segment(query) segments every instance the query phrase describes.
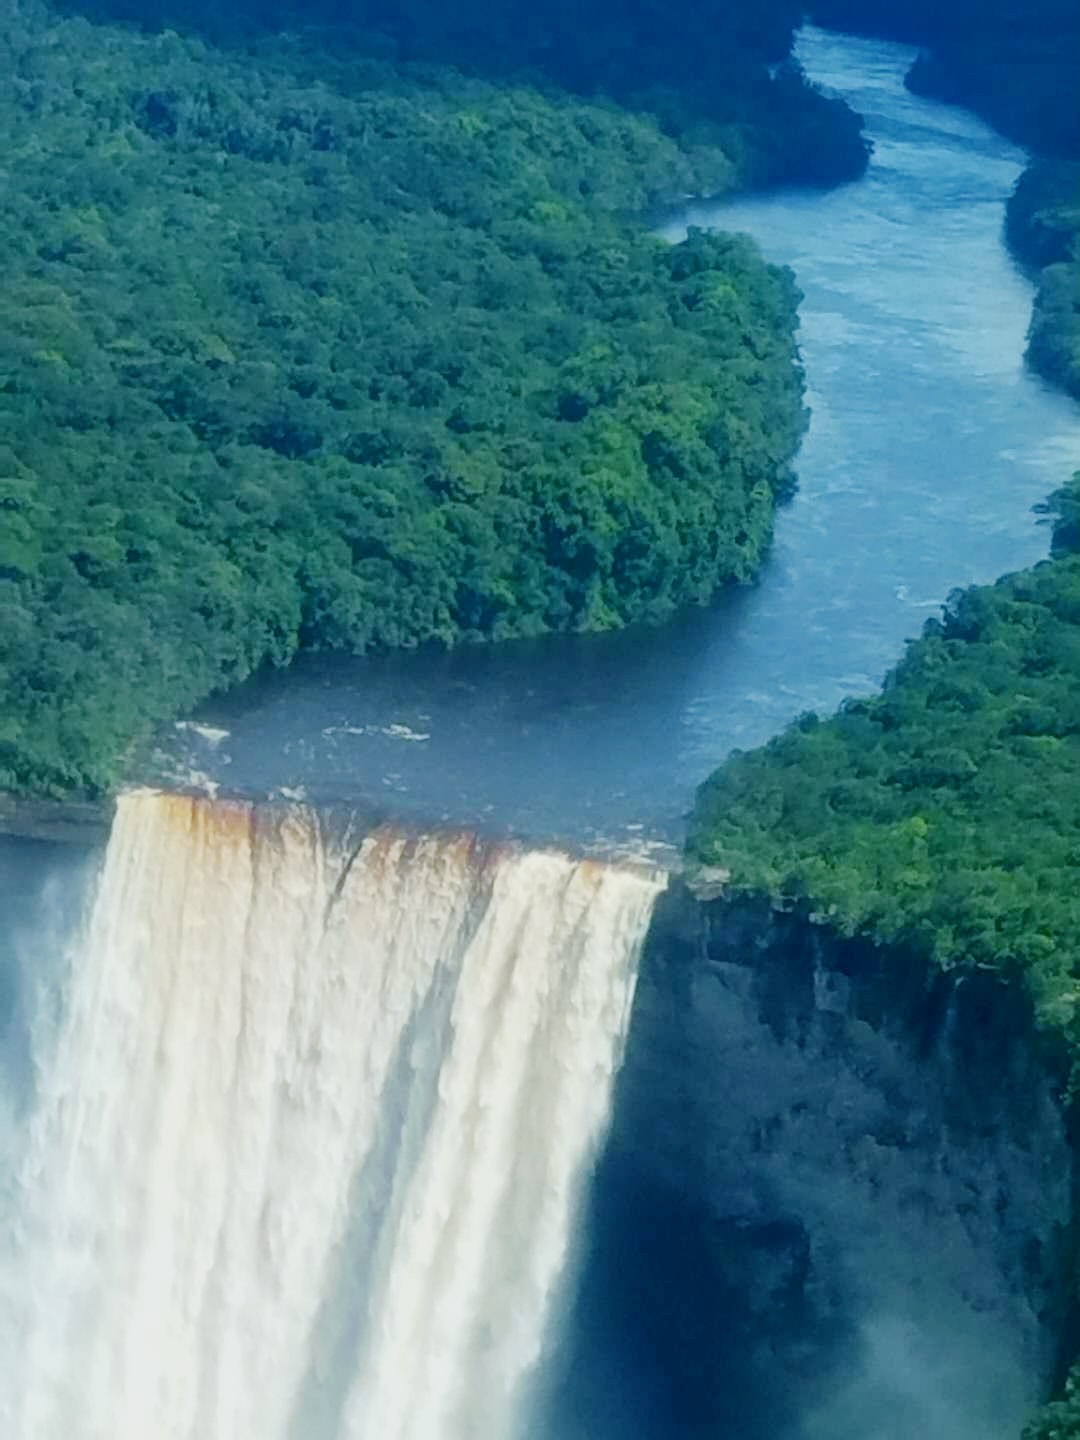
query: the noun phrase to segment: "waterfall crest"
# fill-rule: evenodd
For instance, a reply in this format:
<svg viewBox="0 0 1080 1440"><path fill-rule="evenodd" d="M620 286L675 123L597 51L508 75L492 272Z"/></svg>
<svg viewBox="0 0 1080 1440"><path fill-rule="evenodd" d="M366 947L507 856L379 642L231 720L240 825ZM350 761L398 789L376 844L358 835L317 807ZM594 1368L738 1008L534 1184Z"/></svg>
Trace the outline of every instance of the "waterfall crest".
<svg viewBox="0 0 1080 1440"><path fill-rule="evenodd" d="M464 836L331 836L311 810L261 811L246 805L140 792L121 800L88 928L74 951L64 1020L54 1053L44 1062L0 1292L0 1338L20 1390L0 1400L3 1433L15 1440L511 1440L522 1383L538 1359L588 1163L603 1132L632 996L638 950L661 878L559 854L490 846Z"/></svg>

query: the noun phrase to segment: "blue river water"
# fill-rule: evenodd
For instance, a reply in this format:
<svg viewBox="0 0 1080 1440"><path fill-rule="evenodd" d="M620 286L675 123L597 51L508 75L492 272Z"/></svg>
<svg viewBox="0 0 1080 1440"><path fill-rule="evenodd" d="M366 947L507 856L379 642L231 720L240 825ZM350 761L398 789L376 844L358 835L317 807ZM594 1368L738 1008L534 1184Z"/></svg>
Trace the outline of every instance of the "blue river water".
<svg viewBox="0 0 1080 1440"><path fill-rule="evenodd" d="M678 842L695 787L731 750L761 744L797 715L872 690L952 589L1039 561L1049 538L1032 508L1080 466L1080 409L1026 371L1022 359L1032 291L1001 243L1005 201L1026 157L968 113L908 95L902 81L913 54L902 46L804 30L799 54L810 75L863 112L875 150L866 178L834 192L794 191L686 207L661 227L675 241L692 225L748 231L771 260L791 266L803 293L801 342L812 420L798 463L799 493L779 514L774 548L758 582L664 628L362 661L308 660L249 684L168 730L140 772L150 782L373 808L401 819L464 825L663 858ZM864 1440L871 1414L882 1437L1014 1435L1029 1398L1016 1347L980 1315L969 1333L946 1334L955 1314L976 1314L966 1297L915 1338L872 1315L867 1366L825 1411L800 1417L799 1440ZM67 946L97 864L92 852L0 838L0 1211L34 1098L38 1054L56 1018L35 992L60 1002ZM886 1229L843 1199L831 1158L811 1176L799 1152L808 1191L819 1182L839 1249L888 1277L938 1267L946 1290L968 1261L934 1253L954 1234L938 1223ZM754 1027L727 1034L731 1081L724 1103L758 1084L776 1059ZM846 1092L824 1090L823 1111L840 1113ZM635 1411L625 1434L647 1433Z"/></svg>
<svg viewBox="0 0 1080 1440"><path fill-rule="evenodd" d="M150 768L150 778L219 785L250 795L301 794L314 801L372 802L393 814L602 845L654 848L678 839L695 787L730 750L758 745L806 709L831 710L844 696L871 691L952 589L1031 564L1046 555L1047 535L1032 509L1080 464L1080 411L1022 365L1032 289L1002 245L1004 203L1024 163L1024 154L967 112L912 96L902 82L913 53L901 46L807 29L799 54L810 76L863 112L875 152L866 178L833 192L792 191L688 207L662 226L674 241L691 225L749 231L770 260L792 266L803 294L801 341L813 418L798 462L799 494L779 515L774 549L758 584L663 629L362 661L305 662L243 688L167 738Z"/></svg>

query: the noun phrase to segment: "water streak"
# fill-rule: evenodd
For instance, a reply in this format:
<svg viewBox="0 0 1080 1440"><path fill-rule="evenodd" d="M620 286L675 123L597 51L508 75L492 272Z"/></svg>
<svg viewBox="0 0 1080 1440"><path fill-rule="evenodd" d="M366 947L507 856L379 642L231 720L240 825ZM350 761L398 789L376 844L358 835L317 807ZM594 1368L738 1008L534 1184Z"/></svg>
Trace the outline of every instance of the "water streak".
<svg viewBox="0 0 1080 1440"><path fill-rule="evenodd" d="M492 848L465 836L333 838L308 809L273 811L144 793L121 801L89 929L75 951L65 1020L55 1054L44 1068L0 1295L0 1338L20 1392L0 1399L2 1432L16 1440L466 1440L511 1436L521 1384L538 1358L589 1161L604 1128L634 984L637 950L660 878L547 852Z"/></svg>

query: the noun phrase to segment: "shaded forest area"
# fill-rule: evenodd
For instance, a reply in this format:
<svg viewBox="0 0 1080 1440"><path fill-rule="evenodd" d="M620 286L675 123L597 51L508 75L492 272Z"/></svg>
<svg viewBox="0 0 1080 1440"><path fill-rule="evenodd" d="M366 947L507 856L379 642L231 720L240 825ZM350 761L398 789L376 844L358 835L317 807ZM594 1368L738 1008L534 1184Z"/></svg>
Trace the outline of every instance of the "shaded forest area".
<svg viewBox="0 0 1080 1440"><path fill-rule="evenodd" d="M1080 400L1080 160L1035 160L1023 174L1010 198L1007 214L1007 234L1012 251L1035 276L1037 287L1028 342L1028 360L1039 373Z"/></svg>
<svg viewBox="0 0 1080 1440"><path fill-rule="evenodd" d="M734 161L742 184L837 183L861 173L867 155L858 119L846 106L811 87L790 59L794 31L803 19L801 0L710 0L673 6L658 0L547 0L527 6L519 0L263 0L234 0L227 10L210 0L164 0L150 7L145 0L63 0L76 13L202 35L218 46L249 47L265 35L324 33L332 50L344 49L397 63L432 62L496 81L614 101L631 110L649 114L684 148L719 145Z"/></svg>
<svg viewBox="0 0 1080 1440"><path fill-rule="evenodd" d="M774 88L755 52L745 63L740 118L675 138L650 114L399 57L383 36L357 46L307 29L280 38L239 29L222 48L196 35L140 32L9 0L0 15L5 274L0 316L0 790L97 793L115 783L128 743L205 696L303 648L377 649L657 621L755 573L804 423L792 278L764 264L748 241L699 235L671 248L629 216L688 192L723 191L756 179L776 109L755 115L754 87ZM854 116L829 103L845 164L866 163ZM775 83L799 116L812 92L790 71Z"/></svg>

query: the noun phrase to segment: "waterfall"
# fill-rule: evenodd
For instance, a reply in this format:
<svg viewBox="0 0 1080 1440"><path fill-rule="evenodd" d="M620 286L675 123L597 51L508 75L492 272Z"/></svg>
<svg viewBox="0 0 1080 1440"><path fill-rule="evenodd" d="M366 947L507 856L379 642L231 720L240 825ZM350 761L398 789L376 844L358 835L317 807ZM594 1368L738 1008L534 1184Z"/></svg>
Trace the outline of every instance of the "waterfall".
<svg viewBox="0 0 1080 1440"><path fill-rule="evenodd" d="M7 1378L0 1400L1 1433L15 1440L508 1440L517 1433L522 1385L539 1358L590 1162L603 1133L630 1006L639 945L662 879L625 868L446 835L336 834L309 809L275 810L144 792L121 799L88 927L73 950L63 1024L42 1070L0 1273L0 1335Z"/></svg>

